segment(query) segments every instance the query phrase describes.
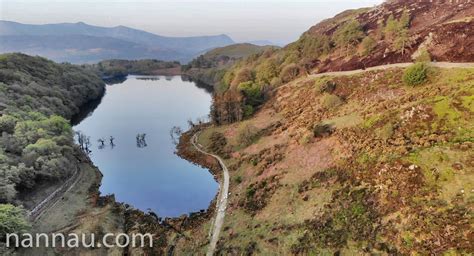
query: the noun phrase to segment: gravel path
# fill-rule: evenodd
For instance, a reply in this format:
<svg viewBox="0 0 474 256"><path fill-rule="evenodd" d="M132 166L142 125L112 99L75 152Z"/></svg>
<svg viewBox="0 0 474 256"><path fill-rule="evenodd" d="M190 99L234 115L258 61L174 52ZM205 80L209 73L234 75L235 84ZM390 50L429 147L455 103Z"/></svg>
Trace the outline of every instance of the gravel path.
<svg viewBox="0 0 474 256"><path fill-rule="evenodd" d="M216 216L212 225L211 226L210 234L211 240L206 255L211 256L214 254L221 230L224 222L225 212L227 205L229 186L229 173L227 168L223 160L218 156L204 151L201 147L197 142L197 137L199 133L196 133L192 138L191 142L196 149L200 152L207 155L211 156L217 159L223 171L223 181L221 181L219 194L217 199L217 203L216 207L217 211Z"/></svg>
<svg viewBox="0 0 474 256"><path fill-rule="evenodd" d="M346 71L339 71L322 73L312 74L308 77L315 78L325 76L344 76L357 74L370 71L382 70L394 68L406 68L414 63L397 63L395 64L390 64L378 66L367 68L364 70L362 69ZM474 68L474 63L460 63L440 62L430 62L430 66L441 68Z"/></svg>

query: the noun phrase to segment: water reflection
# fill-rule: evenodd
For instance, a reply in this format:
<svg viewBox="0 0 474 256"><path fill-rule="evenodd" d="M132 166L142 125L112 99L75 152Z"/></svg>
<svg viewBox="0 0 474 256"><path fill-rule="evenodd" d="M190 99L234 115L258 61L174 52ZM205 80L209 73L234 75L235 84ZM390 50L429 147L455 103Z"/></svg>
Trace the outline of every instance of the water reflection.
<svg viewBox="0 0 474 256"><path fill-rule="evenodd" d="M75 120L83 120L73 128L89 138L88 150L92 151L91 158L104 175L100 191L104 194L115 194L118 201L128 203L142 210L150 209L161 217L173 217L207 208L210 202L215 196L218 186L212 175L207 170L185 161L174 154L177 141L182 131L180 127L187 127L187 120L195 120L208 115L212 97L205 89L196 87L193 82L185 81L179 77L143 79L143 77L130 76L119 86L107 84L107 91L102 100L91 114L82 114Z"/></svg>

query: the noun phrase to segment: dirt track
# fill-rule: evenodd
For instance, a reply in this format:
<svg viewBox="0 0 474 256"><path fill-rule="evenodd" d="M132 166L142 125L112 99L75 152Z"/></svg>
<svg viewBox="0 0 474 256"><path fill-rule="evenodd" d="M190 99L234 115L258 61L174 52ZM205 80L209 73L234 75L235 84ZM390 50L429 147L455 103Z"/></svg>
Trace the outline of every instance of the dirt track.
<svg viewBox="0 0 474 256"><path fill-rule="evenodd" d="M357 74L365 72L372 71L382 70L394 68L406 68L414 63L397 63L395 64L390 64L372 67L365 69L361 69L346 71L340 71L320 73L312 74L308 76L311 78L315 78L325 76L344 76ZM430 66L441 68L474 68L474 63L460 63L440 62L431 62Z"/></svg>
<svg viewBox="0 0 474 256"><path fill-rule="evenodd" d="M224 221L226 206L227 208L227 204L229 185L229 173L227 168L223 160L218 156L207 152L201 149L201 146L197 142L197 137L199 133L196 133L192 138L191 142L196 149L200 152L207 155L211 156L217 159L223 171L223 181L220 182L220 188L216 206L217 212L215 219L211 226L210 234L211 238L210 243L206 255L208 256L212 256L214 253Z"/></svg>

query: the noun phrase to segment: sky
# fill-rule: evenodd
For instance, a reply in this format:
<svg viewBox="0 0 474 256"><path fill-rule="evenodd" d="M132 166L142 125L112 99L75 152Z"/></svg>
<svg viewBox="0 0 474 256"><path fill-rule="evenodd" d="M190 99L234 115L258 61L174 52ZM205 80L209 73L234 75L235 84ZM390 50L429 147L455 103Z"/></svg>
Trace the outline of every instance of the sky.
<svg viewBox="0 0 474 256"><path fill-rule="evenodd" d="M370 7L382 3L383 0L301 0L297 1L285 0L196 0L141 0L137 1L123 0L0 0L0 19L31 24L39 24L73 22L83 22L93 25L111 27L121 25L143 30L165 36L192 36L226 34L237 42L244 42L260 40L267 40L279 44L285 44L296 40L302 33L321 20L332 17L343 10L364 7Z"/></svg>

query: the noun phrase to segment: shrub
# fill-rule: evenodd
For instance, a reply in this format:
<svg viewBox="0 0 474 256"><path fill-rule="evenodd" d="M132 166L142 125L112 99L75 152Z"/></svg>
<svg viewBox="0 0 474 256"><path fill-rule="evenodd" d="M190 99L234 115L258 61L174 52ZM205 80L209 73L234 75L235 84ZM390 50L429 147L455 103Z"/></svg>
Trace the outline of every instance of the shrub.
<svg viewBox="0 0 474 256"><path fill-rule="evenodd" d="M286 83L296 78L299 74L299 69L297 65L293 63L289 64L282 69L281 76L281 80L285 83Z"/></svg>
<svg viewBox="0 0 474 256"><path fill-rule="evenodd" d="M239 184L243 181L243 178L241 176L237 176L235 179L235 182Z"/></svg>
<svg viewBox="0 0 474 256"><path fill-rule="evenodd" d="M377 42L370 36L366 36L362 41L360 47L360 52L361 56L366 56L370 54L373 51L377 45Z"/></svg>
<svg viewBox="0 0 474 256"><path fill-rule="evenodd" d="M422 48L424 49L420 49L415 58L415 61L418 62L431 62L431 56L429 52L426 48Z"/></svg>
<svg viewBox="0 0 474 256"><path fill-rule="evenodd" d="M406 69L403 76L403 80L407 85L414 86L422 84L426 81L428 68L427 64L421 62L419 63L414 64Z"/></svg>
<svg viewBox="0 0 474 256"><path fill-rule="evenodd" d="M307 131L308 132L305 132L299 140L299 142L301 145L305 145L309 143L310 142L312 137L313 137L313 133L312 135L311 132Z"/></svg>
<svg viewBox="0 0 474 256"><path fill-rule="evenodd" d="M251 117L252 116L254 112L254 108L250 105L244 105L243 108L243 114L245 118Z"/></svg>
<svg viewBox="0 0 474 256"><path fill-rule="evenodd" d="M336 83L333 81L326 78L321 78L315 81L315 89L320 93L333 93L336 88Z"/></svg>
<svg viewBox="0 0 474 256"><path fill-rule="evenodd" d="M341 105L343 102L338 96L331 94L325 94L322 98L322 106L326 109L331 109Z"/></svg>
<svg viewBox="0 0 474 256"><path fill-rule="evenodd" d="M8 233L19 233L26 232L30 227L26 219L24 209L10 204L0 204L0 237L3 242L5 238L4 235Z"/></svg>
<svg viewBox="0 0 474 256"><path fill-rule="evenodd" d="M245 124L247 125L244 125L239 128L238 137L238 141L241 145L246 146L250 145L251 144L257 139L258 135L258 129L254 126L249 124Z"/></svg>
<svg viewBox="0 0 474 256"><path fill-rule="evenodd" d="M390 123L388 123L381 128L381 129L376 131L376 136L385 141L392 137L393 133L394 133L394 129L392 124Z"/></svg>
<svg viewBox="0 0 474 256"><path fill-rule="evenodd" d="M331 125L327 124L325 124L319 123L321 124L316 124L313 128L313 134L315 138L325 137L330 135L333 133L334 129Z"/></svg>
<svg viewBox="0 0 474 256"><path fill-rule="evenodd" d="M226 155L225 148L225 147L227 144L227 140L223 134L219 132L213 132L210 137L210 142L209 149L213 152L219 155L224 156Z"/></svg>

